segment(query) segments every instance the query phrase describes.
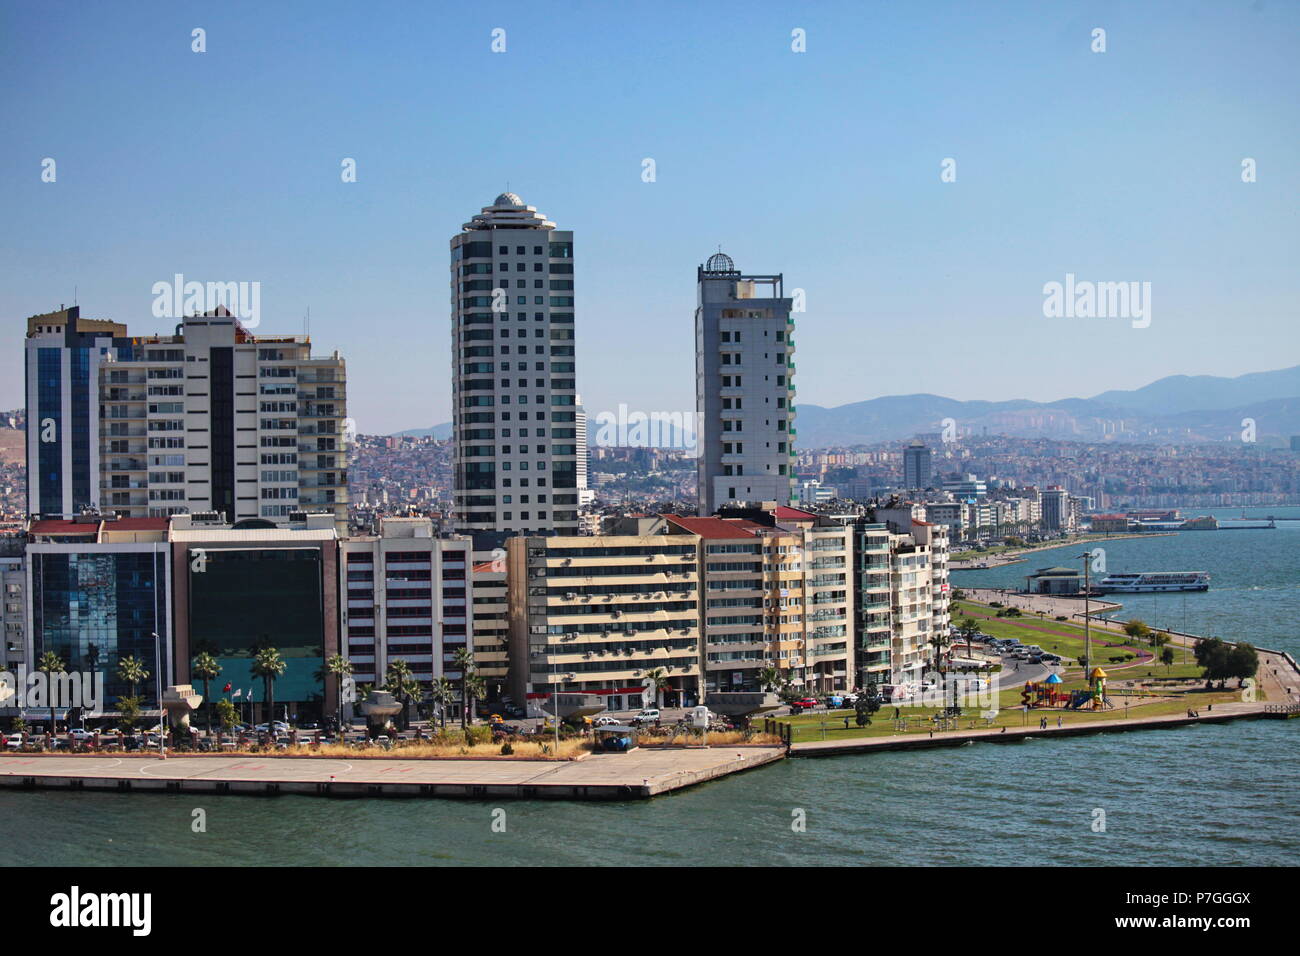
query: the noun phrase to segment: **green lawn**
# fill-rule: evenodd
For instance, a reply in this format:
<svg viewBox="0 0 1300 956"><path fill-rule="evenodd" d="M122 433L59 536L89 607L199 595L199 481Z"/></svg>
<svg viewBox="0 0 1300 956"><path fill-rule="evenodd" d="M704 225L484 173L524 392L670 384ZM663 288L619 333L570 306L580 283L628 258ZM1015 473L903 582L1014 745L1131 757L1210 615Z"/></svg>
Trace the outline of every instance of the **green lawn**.
<svg viewBox="0 0 1300 956"><path fill-rule="evenodd" d="M922 707L899 707L900 713L907 721L906 731L894 727L892 706L884 705L872 719L872 724L864 728L856 727L854 711L835 711L830 713L777 718L778 722L793 724L792 742L883 737L906 734L927 734L934 727L930 719L938 708ZM999 712L991 724L980 717L983 708L977 706L964 712L959 721L959 730L1005 727L1036 726L1040 717L1047 717L1050 725L1055 727L1058 716L1067 725L1122 718L1127 714L1123 698L1112 698L1116 707L1099 711L1067 711L1052 709L1031 709L1027 716L1020 708L1020 688L1001 692ZM1182 714L1191 706L1203 711L1206 704L1240 700L1239 692L1196 692L1185 699L1140 704L1141 698L1133 698L1127 712L1131 717ZM1069 690L1082 685L1080 681L1067 681L1063 687ZM848 730L843 724L848 716Z"/></svg>
<svg viewBox="0 0 1300 956"><path fill-rule="evenodd" d="M992 614L998 609L968 601L953 601L952 618L955 623L970 615L983 633L999 637L1020 639L1026 645L1034 644L1073 661L1083 653L1083 627L1027 614L1019 618L980 618L977 613ZM884 705L867 728L857 728L853 710L779 718L780 722L793 724L793 742L829 739L890 736L899 733L928 733L933 726L930 718L942 708L909 706L898 708L907 721L906 732L895 729L893 720L894 706ZM994 708L978 705L968 708L960 720L960 729L1032 726L1044 715L1054 727L1058 715L1066 724L1122 717L1125 713L1124 696L1112 695L1116 707L1100 711L1067 711L1048 709L1030 709L1027 719L1020 709L1022 687L1002 689L995 708L1000 712L991 725L979 717L981 711ZM1182 664L1183 648L1175 647L1179 662L1168 668L1154 660L1139 665L1111 666L1107 658L1126 651L1099 645L1099 640L1117 642L1121 635L1093 632L1093 655L1110 674L1113 681L1167 677L1200 678L1201 672L1188 650L1188 664ZM1197 691L1184 700L1142 704L1140 697L1130 698L1129 711L1132 715L1158 715L1183 713L1189 705L1201 709L1207 703L1240 699L1239 693ZM1057 668L1063 681L1059 688L1066 692L1086 687L1081 667ZM1147 644L1128 643L1127 648L1154 652ZM1049 635L1032 628L1041 625L1062 633Z"/></svg>
<svg viewBox="0 0 1300 956"><path fill-rule="evenodd" d="M1057 621L1050 616L1041 618L1035 614L1024 613L1018 618L982 618L980 614L994 615L998 609L966 600L953 601L951 616L954 623L959 624L965 617L971 617L977 624L980 632L1001 638L1015 638L1027 645L1037 645L1050 652L1074 660L1082 656L1084 647L1084 631L1081 625ZM1095 661L1105 667L1111 663L1107 658L1138 650L1154 653L1153 649L1143 642L1129 641L1125 648L1104 646L1107 642L1116 643L1125 638L1118 634L1092 629L1093 654ZM1183 656L1182 648L1175 647L1180 664ZM1048 628L1057 634L1047 634L1034 628ZM1178 676L1177 664L1170 672L1168 676ZM1157 663L1153 667L1162 673L1165 668ZM1192 660L1190 648L1187 652L1188 661Z"/></svg>

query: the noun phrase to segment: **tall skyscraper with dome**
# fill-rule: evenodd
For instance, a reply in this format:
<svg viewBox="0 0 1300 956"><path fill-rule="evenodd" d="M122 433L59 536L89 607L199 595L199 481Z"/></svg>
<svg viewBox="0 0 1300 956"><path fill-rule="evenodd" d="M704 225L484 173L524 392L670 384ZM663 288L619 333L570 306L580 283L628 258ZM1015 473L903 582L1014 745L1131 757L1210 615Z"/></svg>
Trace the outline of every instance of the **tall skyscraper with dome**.
<svg viewBox="0 0 1300 956"><path fill-rule="evenodd" d="M573 236L509 191L471 218L450 241L453 371L454 523L458 531L473 534L480 545L507 534L576 534L578 530L578 457Z"/></svg>
<svg viewBox="0 0 1300 956"><path fill-rule="evenodd" d="M783 275L743 275L730 257L720 251L697 270L696 348L697 412L701 431L697 465L699 514L707 517L723 506L768 503L790 505L793 496L795 455L792 299L784 297Z"/></svg>

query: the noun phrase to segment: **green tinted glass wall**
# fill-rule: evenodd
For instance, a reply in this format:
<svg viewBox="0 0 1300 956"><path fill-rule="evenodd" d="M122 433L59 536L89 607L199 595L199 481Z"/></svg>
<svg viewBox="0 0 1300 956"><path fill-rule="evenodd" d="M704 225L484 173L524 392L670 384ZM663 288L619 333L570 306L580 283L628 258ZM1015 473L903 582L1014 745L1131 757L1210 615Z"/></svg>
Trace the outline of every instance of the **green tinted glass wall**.
<svg viewBox="0 0 1300 956"><path fill-rule="evenodd" d="M324 687L319 677L324 653L323 567L318 549L286 548L281 549L206 549L202 560L196 560L197 550L192 550L189 565L190 597L190 644L192 653L207 649L217 657L223 671L214 683L219 687L230 681L236 689L253 690L256 702L264 699L262 679L253 677L250 669L257 646L268 645L278 649L288 668L275 682L274 695L277 702L320 700Z"/></svg>

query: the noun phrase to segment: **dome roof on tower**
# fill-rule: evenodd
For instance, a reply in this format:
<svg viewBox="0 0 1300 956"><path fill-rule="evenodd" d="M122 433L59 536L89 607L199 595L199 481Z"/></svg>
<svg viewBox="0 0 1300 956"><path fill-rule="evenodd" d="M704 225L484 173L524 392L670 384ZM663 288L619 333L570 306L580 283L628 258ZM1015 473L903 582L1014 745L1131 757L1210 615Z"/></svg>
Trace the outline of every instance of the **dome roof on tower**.
<svg viewBox="0 0 1300 956"><path fill-rule="evenodd" d="M731 257L719 251L708 259L705 268L705 272L728 273L733 273L736 271L734 262Z"/></svg>

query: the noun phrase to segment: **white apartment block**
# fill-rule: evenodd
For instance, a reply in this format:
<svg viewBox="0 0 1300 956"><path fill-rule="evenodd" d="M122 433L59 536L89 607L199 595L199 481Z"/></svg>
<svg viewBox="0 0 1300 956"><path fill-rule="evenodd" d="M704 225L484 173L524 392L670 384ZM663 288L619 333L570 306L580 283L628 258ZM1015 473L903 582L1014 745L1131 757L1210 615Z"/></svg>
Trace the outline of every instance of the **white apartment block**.
<svg viewBox="0 0 1300 956"><path fill-rule="evenodd" d="M513 193L504 193L474 217L450 240L453 376L454 515L458 531L539 534L577 534L579 453L574 344L574 265L572 232L555 230L555 225Z"/></svg>
<svg viewBox="0 0 1300 956"><path fill-rule="evenodd" d="M254 518L285 525L295 513L331 513L340 535L347 531L346 373L344 361L337 352L328 357L312 357L310 341L306 336L255 336L246 331L228 311L220 307L214 313L184 318L175 335L134 338L129 359L122 349L99 364L101 489L100 506L126 517L155 517L188 512L217 512L231 522Z"/></svg>
<svg viewBox="0 0 1300 956"><path fill-rule="evenodd" d="M851 575L852 531L842 524L811 513L781 506L771 510L724 512L724 517L694 518L664 515L674 529L696 535L700 541L706 691L759 691L759 671L771 666L792 686L813 694L846 689L853 683L854 597Z"/></svg>
<svg viewBox="0 0 1300 956"><path fill-rule="evenodd" d="M950 625L949 540L946 526L922 520L923 505L903 505L896 508L876 508L877 523L858 522L855 562L860 594L858 679L861 687L868 682L901 684L919 681L935 658L934 638L947 643Z"/></svg>
<svg viewBox="0 0 1300 956"><path fill-rule="evenodd" d="M719 251L698 269L695 319L697 411L701 418L700 455L697 463L699 515L711 515L724 506L771 502L788 506L794 495L794 385L792 300L784 297L782 275L742 276L730 258Z"/></svg>
<svg viewBox="0 0 1300 956"><path fill-rule="evenodd" d="M462 675L455 663L455 652L473 645L472 602L473 590L471 541L461 536L435 536L431 518L382 518L377 535L353 537L340 542L342 640L346 657L353 663L355 683L383 684L391 661L403 658L410 666L414 677L427 684L442 676L456 683Z"/></svg>

